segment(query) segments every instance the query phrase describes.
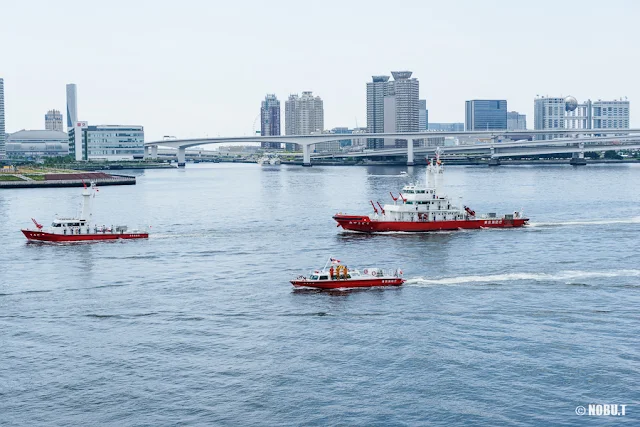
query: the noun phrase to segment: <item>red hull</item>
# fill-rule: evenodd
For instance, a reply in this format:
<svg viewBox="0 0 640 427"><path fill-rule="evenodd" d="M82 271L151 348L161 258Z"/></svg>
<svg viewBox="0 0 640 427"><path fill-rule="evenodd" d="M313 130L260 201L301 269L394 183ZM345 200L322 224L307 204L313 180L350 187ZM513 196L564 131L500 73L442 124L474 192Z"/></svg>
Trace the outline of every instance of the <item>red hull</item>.
<svg viewBox="0 0 640 427"><path fill-rule="evenodd" d="M529 218L519 218L509 219L499 218L443 221L419 221L415 222L403 221L387 221L371 220L368 216L348 215L337 214L333 217L343 229L368 233L385 232L423 232L466 229L497 228L515 228L524 226L528 222Z"/></svg>
<svg viewBox="0 0 640 427"><path fill-rule="evenodd" d="M91 241L126 239L133 239L148 238L148 233L108 233L86 234L75 234L71 235L65 234L55 234L39 231L25 230L21 230L27 239L36 241L57 242L68 242Z"/></svg>
<svg viewBox="0 0 640 427"><path fill-rule="evenodd" d="M309 287L323 289L354 288L388 286L400 286L406 281L401 278L372 278L370 279L334 280L325 280L321 281L315 280L292 280L291 283L296 287Z"/></svg>

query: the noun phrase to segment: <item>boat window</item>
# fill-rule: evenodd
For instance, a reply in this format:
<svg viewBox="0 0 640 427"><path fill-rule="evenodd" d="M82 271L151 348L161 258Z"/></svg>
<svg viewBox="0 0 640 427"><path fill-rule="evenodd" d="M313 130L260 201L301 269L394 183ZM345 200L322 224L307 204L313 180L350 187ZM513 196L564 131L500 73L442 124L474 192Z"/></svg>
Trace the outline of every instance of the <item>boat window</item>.
<svg viewBox="0 0 640 427"><path fill-rule="evenodd" d="M408 194L413 194L415 193L414 190L406 190L404 191Z"/></svg>
<svg viewBox="0 0 640 427"><path fill-rule="evenodd" d="M318 276L316 275L311 275L310 278L310 280L318 280Z"/></svg>
<svg viewBox="0 0 640 427"><path fill-rule="evenodd" d="M320 276L319 280L328 280L328 276L327 275L324 275Z"/></svg>
<svg viewBox="0 0 640 427"><path fill-rule="evenodd" d="M411 201L407 201L406 204L413 204L413 202Z"/></svg>
<svg viewBox="0 0 640 427"><path fill-rule="evenodd" d="M424 194L425 192L425 190L416 190L416 193L420 194Z"/></svg>

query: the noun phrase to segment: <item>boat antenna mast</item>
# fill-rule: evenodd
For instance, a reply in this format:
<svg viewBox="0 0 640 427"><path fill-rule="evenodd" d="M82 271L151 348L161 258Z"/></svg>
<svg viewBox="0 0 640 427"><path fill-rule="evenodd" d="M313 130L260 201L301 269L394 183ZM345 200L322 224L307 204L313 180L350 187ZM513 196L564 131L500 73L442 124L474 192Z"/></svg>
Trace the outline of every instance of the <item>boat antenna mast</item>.
<svg viewBox="0 0 640 427"><path fill-rule="evenodd" d="M89 189L84 181L83 182L84 188L82 194L83 197L81 214L79 219L84 220L90 222L92 215L92 208L91 203L92 196L95 197L95 193L96 189L95 182L91 181Z"/></svg>

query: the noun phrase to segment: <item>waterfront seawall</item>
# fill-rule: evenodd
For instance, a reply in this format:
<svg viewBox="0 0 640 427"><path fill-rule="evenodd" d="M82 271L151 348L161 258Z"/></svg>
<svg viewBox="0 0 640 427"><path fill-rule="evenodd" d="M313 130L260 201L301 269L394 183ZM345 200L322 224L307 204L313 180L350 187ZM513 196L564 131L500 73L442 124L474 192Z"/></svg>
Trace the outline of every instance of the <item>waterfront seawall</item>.
<svg viewBox="0 0 640 427"><path fill-rule="evenodd" d="M136 185L136 178L132 176L120 175L108 175L101 177L92 177L64 178L48 179L40 181L33 180L13 181L0 181L0 189L35 188L73 187L81 187L91 182L95 182L99 186L126 185Z"/></svg>

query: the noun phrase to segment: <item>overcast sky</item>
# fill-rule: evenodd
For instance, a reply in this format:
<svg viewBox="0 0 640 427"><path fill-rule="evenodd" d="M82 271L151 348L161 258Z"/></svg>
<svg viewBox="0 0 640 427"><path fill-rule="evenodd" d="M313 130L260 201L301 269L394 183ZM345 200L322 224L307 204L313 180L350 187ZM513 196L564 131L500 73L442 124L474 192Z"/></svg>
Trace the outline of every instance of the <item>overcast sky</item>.
<svg viewBox="0 0 640 427"><path fill-rule="evenodd" d="M294 0L236 1L196 0L166 1L115 0L101 1L4 0L0 8L0 76L5 79L6 132L44 128L44 113L49 109L60 109L66 116L65 83L77 83L79 119L95 124L136 124L145 126L146 141L158 140L164 135L188 137L249 135L259 127L259 106L266 93L275 93L282 102L282 128L284 132L284 101L289 94L310 90L324 99L325 127L366 125L366 83L372 75L387 74L392 70L411 70L420 81L420 97L427 100L430 122L463 122L465 99L507 99L509 109L527 114L528 127L533 128L533 100L536 95L560 96L573 95L580 101L626 97L631 101L631 127L640 127L640 62L638 57L640 40L640 2L629 0L530 0L496 0L312 1Z"/></svg>

